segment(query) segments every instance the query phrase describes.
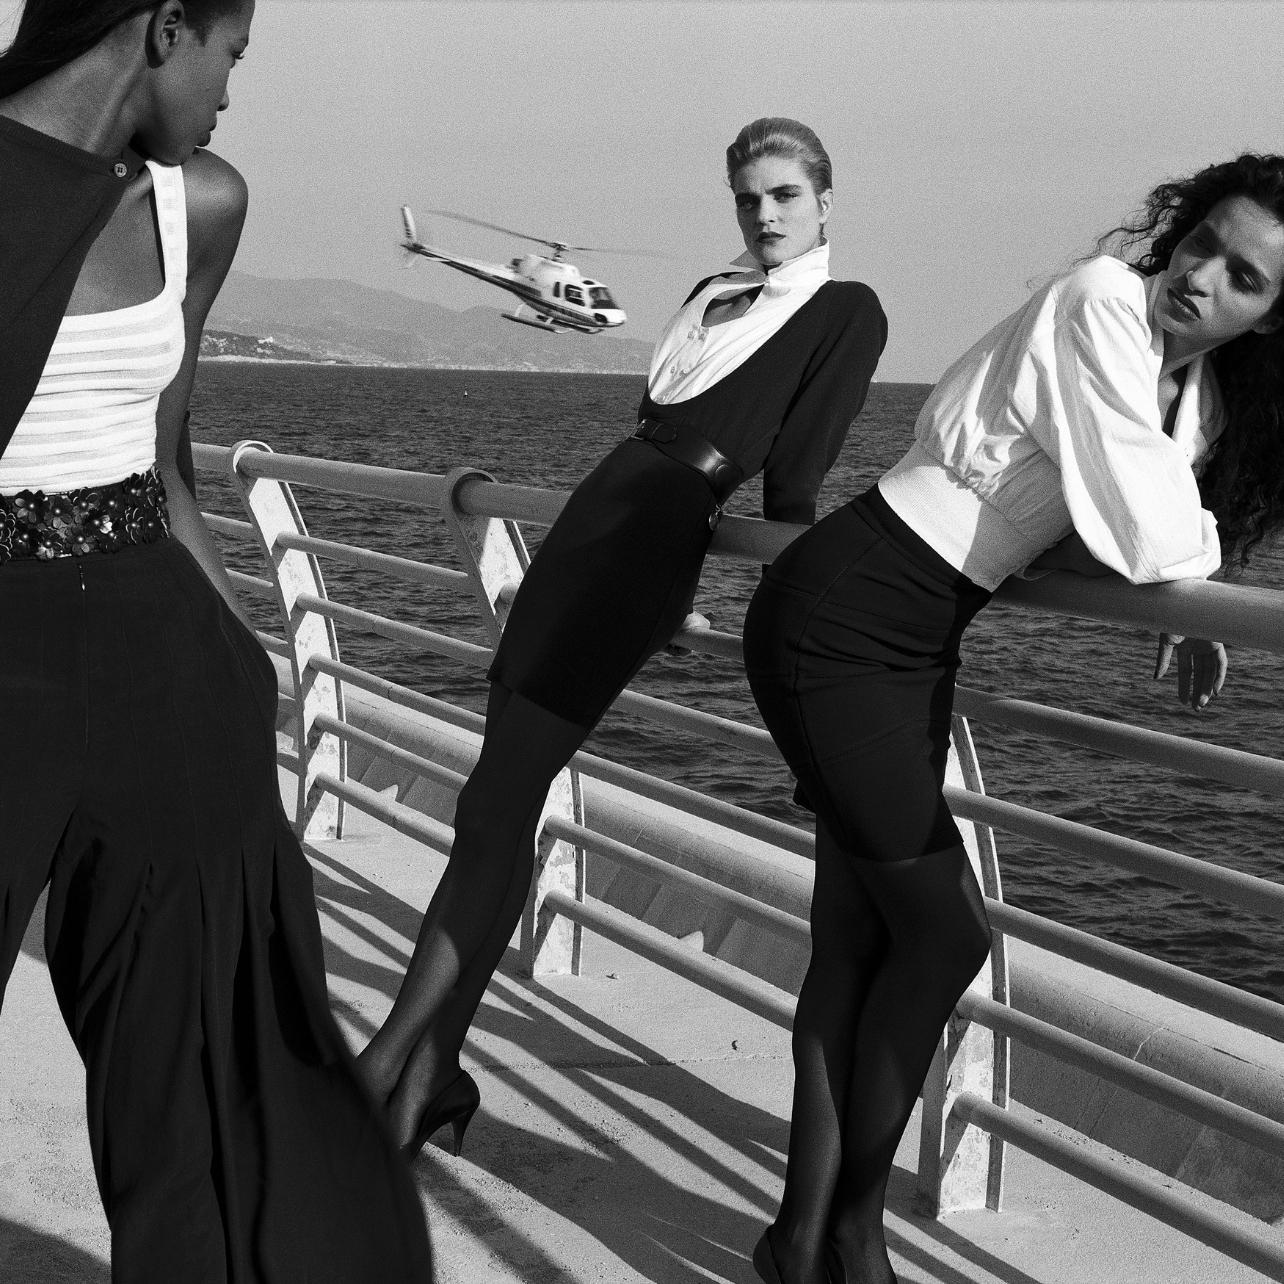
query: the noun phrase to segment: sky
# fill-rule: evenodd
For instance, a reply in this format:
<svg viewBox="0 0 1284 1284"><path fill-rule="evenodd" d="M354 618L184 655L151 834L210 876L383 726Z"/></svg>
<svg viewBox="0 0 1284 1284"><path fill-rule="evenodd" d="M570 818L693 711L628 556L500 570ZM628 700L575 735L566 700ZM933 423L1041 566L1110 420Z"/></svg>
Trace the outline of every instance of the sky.
<svg viewBox="0 0 1284 1284"><path fill-rule="evenodd" d="M723 169L725 146L757 115L791 115L815 128L833 158L836 209L830 224L833 275L865 280L879 292L891 327L879 378L927 382L1025 296L1030 284L1093 250L1098 235L1118 224L1156 183L1246 150L1284 151L1278 51L1284 47L1284 5L1277 0L819 0L259 0L249 53L232 74L230 103L211 146L245 174L253 202L235 267L258 276L343 278L456 307L510 307L509 296L427 261L403 272L396 247L401 203L417 208L420 239L457 253L502 262L530 247L519 240L424 213L438 207L553 239L632 252L570 255L584 271L608 283L630 316L623 333L650 342L693 284L742 251ZM0 0L0 42L19 6Z"/></svg>

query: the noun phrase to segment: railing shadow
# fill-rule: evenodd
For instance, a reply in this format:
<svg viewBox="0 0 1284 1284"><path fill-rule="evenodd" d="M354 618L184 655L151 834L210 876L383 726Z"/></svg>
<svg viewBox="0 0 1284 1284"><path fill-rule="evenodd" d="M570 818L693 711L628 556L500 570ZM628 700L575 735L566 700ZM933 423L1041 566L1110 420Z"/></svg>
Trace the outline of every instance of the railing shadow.
<svg viewBox="0 0 1284 1284"><path fill-rule="evenodd" d="M788 1134L788 1097L782 1094L778 1112L753 1106L671 1060L644 1040L618 1029L567 995L567 982L549 985L517 975L518 953L509 948L473 1030L488 1050L498 1042L516 1053L499 1061L491 1051L469 1061L517 1095L523 1106L520 1118L481 1113L470 1131L464 1167L430 1146L416 1162L416 1174L447 1219L476 1229L487 1250L519 1278L550 1278L558 1267L546 1247L496 1211L517 1198L548 1210L549 1222L569 1222L642 1277L660 1284L695 1284L713 1279L735 1284L756 1279L746 1255L773 1210L783 1176ZM421 919L417 908L328 852L310 846L322 916L354 932L375 957L362 957L326 938L327 961L335 978L394 996ZM940 1244L944 1256L972 1264L1002 1284L1038 1284L1030 1275L994 1257L944 1225L914 1213L916 1175L898 1167L889 1188L889 1244L911 1271L906 1284L972 1284L973 1275L935 1257L923 1242ZM647 1134L647 1157L621 1148L615 1137L634 1127ZM368 1036L369 1020L347 1009L343 1015ZM719 1198L697 1191L696 1185L717 1187ZM380 924L378 933L359 924L366 917ZM913 1225L912 1236L897 1230L898 1223Z"/></svg>

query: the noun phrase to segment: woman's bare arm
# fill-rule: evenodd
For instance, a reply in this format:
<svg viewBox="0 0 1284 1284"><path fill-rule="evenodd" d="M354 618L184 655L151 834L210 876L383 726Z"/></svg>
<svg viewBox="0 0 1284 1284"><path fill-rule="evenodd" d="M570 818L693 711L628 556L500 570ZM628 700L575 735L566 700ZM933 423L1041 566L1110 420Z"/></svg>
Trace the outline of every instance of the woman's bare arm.
<svg viewBox="0 0 1284 1284"><path fill-rule="evenodd" d="M221 557L197 506L187 413L202 332L207 315L229 269L238 244L248 204L248 190L238 171L212 153L199 151L183 167L188 215L188 277L184 311L186 344L182 368L160 398L157 419L157 466L165 485L173 534L187 547L235 612L249 625Z"/></svg>

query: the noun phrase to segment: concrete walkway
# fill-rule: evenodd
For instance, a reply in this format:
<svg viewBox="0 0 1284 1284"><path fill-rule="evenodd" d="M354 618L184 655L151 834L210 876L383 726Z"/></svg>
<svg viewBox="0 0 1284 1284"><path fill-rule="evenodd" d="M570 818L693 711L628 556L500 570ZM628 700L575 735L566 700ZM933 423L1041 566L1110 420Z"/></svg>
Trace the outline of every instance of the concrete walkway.
<svg viewBox="0 0 1284 1284"><path fill-rule="evenodd" d="M465 1056L482 1089L483 1102L460 1160L430 1146L414 1169L434 1236L441 1284L749 1283L757 1279L746 1257L778 1198L787 1141L791 1071L787 1033L612 946L590 940L584 977L519 978L511 954L483 1005ZM887 1225L901 1284L1247 1284L1267 1279L1018 1152L1009 1152L1006 1211L963 1213L935 1222L912 1211L916 1128L911 1126L892 1177ZM107 1233L97 1199L83 1127L83 1076L52 999L34 926L19 960L0 1022L0 1281L9 1284L109 1281ZM312 849L336 1012L358 1047L386 1013L441 861L375 822L350 812L349 838Z"/></svg>

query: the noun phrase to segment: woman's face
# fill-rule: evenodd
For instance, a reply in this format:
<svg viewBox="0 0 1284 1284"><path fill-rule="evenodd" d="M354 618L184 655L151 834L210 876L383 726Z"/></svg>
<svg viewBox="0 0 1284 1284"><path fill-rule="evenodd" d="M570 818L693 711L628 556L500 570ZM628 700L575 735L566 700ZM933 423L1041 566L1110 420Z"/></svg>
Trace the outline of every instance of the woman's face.
<svg viewBox="0 0 1284 1284"><path fill-rule="evenodd" d="M1284 318L1275 310L1284 289L1284 224L1248 196L1234 195L1219 201L1199 224L1177 245L1161 282L1155 308L1156 320L1165 333L1165 359L1184 359L1217 346L1250 331L1268 333L1278 328Z"/></svg>
<svg viewBox="0 0 1284 1284"><path fill-rule="evenodd" d="M145 154L164 163L179 164L188 159L196 148L207 145L217 122L217 114L228 106L228 81L230 72L247 48L255 0L245 0L241 6L211 21L204 39L180 17L163 22L159 35L167 54L156 69L156 78L150 98L149 120L139 125L136 142Z"/></svg>
<svg viewBox="0 0 1284 1284"><path fill-rule="evenodd" d="M818 246L832 205L832 191L827 190L817 195L800 161L792 157L768 155L747 164L737 171L731 184L735 199L737 219L748 252L762 265L769 268L797 257Z"/></svg>

